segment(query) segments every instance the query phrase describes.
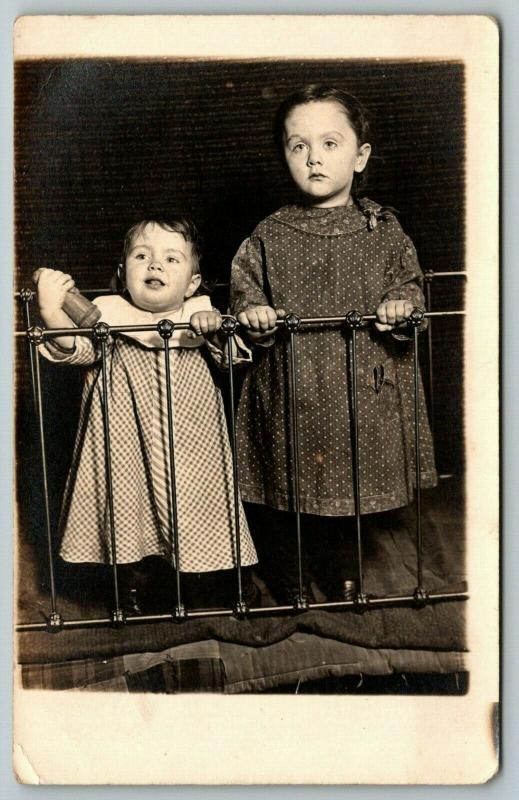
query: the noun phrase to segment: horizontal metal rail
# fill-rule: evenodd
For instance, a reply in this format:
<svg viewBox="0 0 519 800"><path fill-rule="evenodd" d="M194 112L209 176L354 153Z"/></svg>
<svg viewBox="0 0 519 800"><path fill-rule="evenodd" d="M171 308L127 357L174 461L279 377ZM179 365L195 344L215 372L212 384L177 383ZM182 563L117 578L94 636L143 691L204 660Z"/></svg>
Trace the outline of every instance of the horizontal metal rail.
<svg viewBox="0 0 519 800"><path fill-rule="evenodd" d="M467 278L468 276L467 271L440 271L438 272L426 270L424 274L425 279L432 279L440 277L442 278L449 277L458 277Z"/></svg>
<svg viewBox="0 0 519 800"><path fill-rule="evenodd" d="M94 332L96 328L41 328L37 327L38 333L43 339L58 338L63 336L90 335ZM148 324L144 325L123 325L107 326L111 334L137 332L146 332L157 331L157 324ZM346 316L338 316L304 317L300 318L300 325L329 324L345 324ZM450 310L446 311L426 312L423 317L428 318L451 316L465 316L466 312L462 310ZM189 322L174 323L175 330L190 330ZM362 315L363 322L376 320L376 314ZM15 331L15 337L25 337L29 336L29 331ZM278 318L278 325L285 325L285 318ZM231 315L222 315L222 319L236 319ZM237 322L238 327L244 327Z"/></svg>
<svg viewBox="0 0 519 800"><path fill-rule="evenodd" d="M415 595L395 595L383 597L377 597L367 596L363 604L359 604L356 600L316 603L308 603L304 611L319 610L364 609L408 605L420 607L438 602L465 601L471 597L468 592L433 592L427 594L427 599L417 600ZM209 617L228 617L235 616L239 618L243 615L234 609L224 609L215 609L188 610L180 620L172 613L153 614L136 616L126 616L125 624L138 624L158 622L174 622L181 624L187 620ZM72 629L82 627L91 627L114 624L113 618L107 617L64 620L61 625L61 629ZM275 605L277 606L254 607L248 609L248 614L257 616L268 614L294 612L294 605ZM43 631L48 630L49 625L45 622L19 624L15 629L19 632Z"/></svg>

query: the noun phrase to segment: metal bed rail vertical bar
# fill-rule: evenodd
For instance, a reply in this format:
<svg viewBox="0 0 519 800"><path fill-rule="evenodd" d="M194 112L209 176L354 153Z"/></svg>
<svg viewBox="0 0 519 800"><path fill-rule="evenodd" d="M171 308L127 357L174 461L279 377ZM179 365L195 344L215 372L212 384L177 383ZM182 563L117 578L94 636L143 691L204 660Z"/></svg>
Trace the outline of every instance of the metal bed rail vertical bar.
<svg viewBox="0 0 519 800"><path fill-rule="evenodd" d="M428 365L428 387L430 407L430 424L432 437L434 442L435 422L434 399L433 364L433 324L432 319L429 319L427 331ZM432 311L432 280L434 273L428 271L425 275L426 307L428 311Z"/></svg>
<svg viewBox="0 0 519 800"><path fill-rule="evenodd" d="M367 601L363 590L363 558L361 512L360 491L360 471L358 403L357 368L357 332L362 324L362 316L357 310L351 310L346 316L346 322L351 331L351 359L350 363L351 373L351 402L353 430L353 456L352 460L353 474L354 503L356 526L358 580L357 593L357 603L362 604Z"/></svg>
<svg viewBox="0 0 519 800"><path fill-rule="evenodd" d="M234 518L235 546L237 577L237 589L238 595L236 609L238 614L246 613L247 607L243 599L242 567L241 558L240 502L239 495L239 483L237 453L235 407L233 358L233 351L234 335L237 325L237 321L230 317L223 319L222 330L227 338L226 345L228 364L229 388L229 402L233 482Z"/></svg>
<svg viewBox="0 0 519 800"><path fill-rule="evenodd" d="M413 356L414 378L414 440L415 460L416 506L416 548L417 570L417 584L414 595L417 602L425 602L426 594L423 584L423 551L422 528L421 495L421 461L420 438L420 376L419 353L419 328L424 318L424 311L419 308L414 308L409 320L413 328Z"/></svg>
<svg viewBox="0 0 519 800"><path fill-rule="evenodd" d="M36 412L38 421L42 474L41 472L44 504L46 537L49 569L49 575L51 598L51 612L46 623L50 631L60 630L63 624L63 620L57 606L57 600L51 520L49 495L44 423L44 418L38 346L42 341L42 329L37 327L31 327L27 333L31 348L34 348L33 358L34 374L34 391L36 403Z"/></svg>
<svg viewBox="0 0 519 800"><path fill-rule="evenodd" d="M101 353L102 399L103 424L105 445L105 458L106 484L108 503L111 557L114 598L115 607L112 612L112 623L117 624L124 623L125 615L120 605L119 583L115 526L114 494L113 489L111 445L109 411L109 400L106 345L110 332L109 326L102 322L93 327L94 337L100 345Z"/></svg>
<svg viewBox="0 0 519 800"><path fill-rule="evenodd" d="M308 608L308 598L303 585L302 552L300 495L300 465L299 442L298 407L297 398L297 357L295 339L295 335L300 325L300 318L295 314L287 314L284 319L285 325L289 335L289 374L291 405L290 403L291 428L292 432L291 443L294 483L294 501L296 528L298 583L298 595L294 603L295 607L302 610Z"/></svg>
<svg viewBox="0 0 519 800"><path fill-rule="evenodd" d="M170 352L169 341L175 329L175 325L171 320L163 319L157 324L157 329L164 342L165 375L166 387L167 417L170 479L168 484L169 494L169 499L172 515L171 523L172 527L173 548L175 564L176 598L176 605L174 615L177 620L183 619L187 616L185 608L182 602L180 571L180 563L178 517L174 444L173 396L171 385Z"/></svg>
<svg viewBox="0 0 519 800"><path fill-rule="evenodd" d="M31 328L30 302L33 300L34 293L31 289L22 289L19 295L23 305L24 319L27 332ZM29 355L32 391L34 407L35 409L37 406L37 399L35 389L36 384L35 379L34 352L30 342L29 343Z"/></svg>

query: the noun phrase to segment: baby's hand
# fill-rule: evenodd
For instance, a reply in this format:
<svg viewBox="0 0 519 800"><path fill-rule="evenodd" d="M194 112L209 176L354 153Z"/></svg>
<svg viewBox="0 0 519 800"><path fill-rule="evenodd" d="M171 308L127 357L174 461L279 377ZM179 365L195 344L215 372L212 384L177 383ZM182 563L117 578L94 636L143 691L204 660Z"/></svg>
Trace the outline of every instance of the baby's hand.
<svg viewBox="0 0 519 800"><path fill-rule="evenodd" d="M414 306L409 300L390 300L380 304L376 310L376 318L375 327L382 332L392 330L396 327L400 327L408 319L412 312Z"/></svg>
<svg viewBox="0 0 519 800"><path fill-rule="evenodd" d="M46 268L39 268L33 275L33 279L37 286L37 296L40 312L44 318L50 318L57 312L61 310L67 292L75 286L75 283L71 276L60 271Z"/></svg>
<svg viewBox="0 0 519 800"><path fill-rule="evenodd" d="M251 339L258 340L265 338L274 334L277 329L278 318L285 316L285 311L281 309L275 310L271 307L267 305L251 306L237 315L237 319L239 323L248 329L248 334Z"/></svg>
<svg viewBox="0 0 519 800"><path fill-rule="evenodd" d="M201 311L193 313L190 318L190 325L192 329L188 334L191 339L201 335L206 336L216 333L220 328L222 324L222 319L221 315L218 311L212 310L210 311Z"/></svg>

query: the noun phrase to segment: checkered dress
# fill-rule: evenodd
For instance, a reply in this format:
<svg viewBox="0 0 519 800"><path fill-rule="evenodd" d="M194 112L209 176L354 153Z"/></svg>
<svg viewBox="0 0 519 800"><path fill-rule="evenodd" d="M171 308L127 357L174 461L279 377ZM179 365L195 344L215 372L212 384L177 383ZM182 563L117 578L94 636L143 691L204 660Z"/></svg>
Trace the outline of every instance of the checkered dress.
<svg viewBox="0 0 519 800"><path fill-rule="evenodd" d="M118 563L134 562L151 555L161 555L174 564L172 509L164 350L154 347L150 336L115 337L107 350L108 396L116 553ZM200 572L232 568L237 564L231 453L222 400L214 382L199 340L182 342L176 338L170 351L176 494L178 514L179 565L181 571ZM97 366L87 371L75 450L63 506L61 555L66 561L112 563L109 506L107 490L101 369ZM49 342L41 351L44 356L61 363L92 364L100 357L89 338L76 337L75 351L67 355ZM121 317L125 306L132 310L127 324L137 324L136 310L121 298L102 298L97 301L103 312L103 319L110 324L123 324ZM241 565L252 565L258 560L240 503ZM183 317L199 309L201 297L185 303ZM140 324L156 321L151 314L137 310Z"/></svg>

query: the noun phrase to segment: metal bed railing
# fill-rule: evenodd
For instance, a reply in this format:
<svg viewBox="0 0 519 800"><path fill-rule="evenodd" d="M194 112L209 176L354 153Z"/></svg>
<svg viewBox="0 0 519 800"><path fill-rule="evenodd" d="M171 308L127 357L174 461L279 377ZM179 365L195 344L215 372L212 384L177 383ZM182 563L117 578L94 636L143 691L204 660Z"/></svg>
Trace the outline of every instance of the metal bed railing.
<svg viewBox="0 0 519 800"><path fill-rule="evenodd" d="M31 375L39 435L45 527L50 581L50 611L45 622L22 623L16 627L20 631L47 630L53 632L68 628L170 620L180 621L190 618L234 615L240 617L283 612L303 612L309 609L352 609L359 611L390 605L414 604L419 607L439 601L464 600L469 596L466 592L429 592L423 582L423 557L420 460L420 415L419 392L420 376L418 336L424 317L431 321L439 317L464 316L464 310L426 312L415 307L409 321L413 332L412 339L414 374L415 523L416 563L417 584L412 594L398 594L380 597L368 596L364 590L362 519L360 505L358 407L357 392L357 333L364 323L375 319L375 315L364 315L354 309L344 315L302 318L290 312L279 322L288 332L291 441L295 511L295 535L298 559L298 594L293 605L248 608L243 598L240 541L240 508L235 419L235 384L232 357L234 338L239 325L234 317L225 314L221 330L226 338L230 407L230 435L233 473L234 525L236 563L236 603L234 608L216 609L186 609L182 601L182 583L179 565L178 518L175 474L174 407L170 376L169 341L175 330L189 330L189 323L175 323L165 318L155 325L111 326L99 321L93 328L74 328L74 335L91 337L99 344L101 357L104 435L113 591L113 610L107 618L64 619L59 610L55 576L55 558L49 494L39 347L48 338L70 336L71 329L46 329L31 325L29 305L35 294L30 290L22 290L19 295L23 305L27 330L15 333L19 337L26 337L29 343ZM157 331L163 340L166 383L168 437L170 466L169 499L171 506L176 588L176 603L170 612L126 617L120 605L117 556L117 541L114 519L114 499L111 471L110 406L107 388L107 341L122 332ZM352 459L357 559L357 594L353 600L330 601L309 603L303 589L297 384L297 334L301 327L311 327L323 323L345 327L349 330L352 420L353 424Z"/></svg>

